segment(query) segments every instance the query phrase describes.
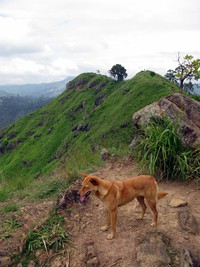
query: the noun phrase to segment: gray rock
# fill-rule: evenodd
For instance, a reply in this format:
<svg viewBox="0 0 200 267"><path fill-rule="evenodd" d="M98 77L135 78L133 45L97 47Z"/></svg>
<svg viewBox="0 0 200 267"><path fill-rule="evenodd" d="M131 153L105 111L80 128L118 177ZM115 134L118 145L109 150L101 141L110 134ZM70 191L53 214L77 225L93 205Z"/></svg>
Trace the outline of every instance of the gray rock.
<svg viewBox="0 0 200 267"><path fill-rule="evenodd" d="M148 266L157 267L165 267L170 266L170 258L167 252L167 247L161 235L154 233L155 234L150 234L147 238L147 235L140 243L137 247L136 250L136 256L137 262L139 267L144 267Z"/></svg>
<svg viewBox="0 0 200 267"><path fill-rule="evenodd" d="M109 155L109 151L107 149L103 148L101 151L101 156L104 161L108 159L110 154Z"/></svg>
<svg viewBox="0 0 200 267"><path fill-rule="evenodd" d="M180 267L199 267L200 265L199 259L194 258L194 257L191 252L187 249L181 249L180 252Z"/></svg>
<svg viewBox="0 0 200 267"><path fill-rule="evenodd" d="M183 211L179 211L178 214L179 223L182 229L183 230L195 235L198 235L199 233L199 227L196 219L193 215L189 210L181 210Z"/></svg>
<svg viewBox="0 0 200 267"><path fill-rule="evenodd" d="M200 145L200 102L197 101L178 93L174 94L166 97L145 107L134 114L132 118L132 122L140 129L144 126L148 124L152 116L157 116L161 117L165 115L175 121L180 121L181 128L180 131L180 136L184 144L193 147Z"/></svg>

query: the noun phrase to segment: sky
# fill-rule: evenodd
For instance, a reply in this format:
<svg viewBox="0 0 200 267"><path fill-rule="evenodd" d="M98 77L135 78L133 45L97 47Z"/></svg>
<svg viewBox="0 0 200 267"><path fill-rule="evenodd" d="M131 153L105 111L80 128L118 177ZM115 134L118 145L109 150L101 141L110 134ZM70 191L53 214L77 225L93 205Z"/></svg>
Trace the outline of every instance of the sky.
<svg viewBox="0 0 200 267"><path fill-rule="evenodd" d="M62 80L69 76L76 76L84 72L97 72L97 69L102 74L109 75L108 71L116 64L120 64L126 68L128 75L128 79L132 78L136 73L142 70L151 70L163 75L170 69L177 67L178 52L181 56L192 55L196 58L200 58L200 0L125 0L121 1L111 0L0 0L0 84L19 84L49 82Z"/></svg>

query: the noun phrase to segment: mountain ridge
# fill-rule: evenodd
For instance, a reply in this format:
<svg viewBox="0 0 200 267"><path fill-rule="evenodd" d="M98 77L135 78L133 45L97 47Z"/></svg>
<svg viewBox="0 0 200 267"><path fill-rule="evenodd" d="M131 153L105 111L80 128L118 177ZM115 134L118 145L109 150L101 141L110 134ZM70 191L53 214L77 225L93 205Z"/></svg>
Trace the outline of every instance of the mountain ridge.
<svg viewBox="0 0 200 267"><path fill-rule="evenodd" d="M100 74L90 73L85 73L80 75L68 83L66 90L60 95L45 106L38 110L24 117L4 130L0 132L0 151L1 155L0 160L1 169L6 177L35 177L44 172L47 172L52 169L58 164L65 161L74 151L79 149L86 150L88 149L87 153L92 153L103 146L109 147L114 151L128 146L131 141L131 135L134 130L131 120L133 113L145 106L171 93L176 90L176 86L171 83L161 76L149 71L142 71L128 81L117 82L109 77Z"/></svg>

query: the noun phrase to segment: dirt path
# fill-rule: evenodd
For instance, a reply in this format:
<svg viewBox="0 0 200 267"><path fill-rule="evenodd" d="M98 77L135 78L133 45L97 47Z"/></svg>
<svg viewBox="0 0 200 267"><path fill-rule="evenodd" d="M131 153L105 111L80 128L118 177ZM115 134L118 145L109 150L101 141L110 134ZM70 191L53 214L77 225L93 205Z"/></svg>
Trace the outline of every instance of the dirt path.
<svg viewBox="0 0 200 267"><path fill-rule="evenodd" d="M119 209L117 225L117 236L112 240L106 240L107 233L99 230L104 221L104 208L100 202L92 195L89 201L86 205L77 204L72 209L71 220L73 220L73 226L69 227L73 237L73 241L75 249L70 252L70 267L96 266L105 267L117 266L118 267L130 267L139 266L137 260L137 247L143 237L157 233L162 233L171 239L170 246L174 247L178 250L181 248L191 251L196 255L200 255L200 238L199 234L188 231L181 228L178 219L178 213L186 209L192 212L198 223L198 229L200 224L200 185L195 185L183 184L175 182L166 183L162 182L159 186L160 191L164 191L168 192L168 196L160 201L158 205L159 217L159 225L154 229L150 225L152 219L150 210L148 209L143 221L139 219L141 209L135 200ZM129 161L124 162L109 164L105 167L97 170L94 174L100 177L111 180L118 179L122 179L139 174L139 169L133 168L133 163ZM170 201L174 198L185 200L188 204L187 206L175 208L169 206ZM181 266L180 265L177 258L177 266Z"/></svg>
<svg viewBox="0 0 200 267"><path fill-rule="evenodd" d="M55 267L133 267L171 266L200 267L200 259L196 260L200 254L200 185L194 183L186 184L175 182L159 182L159 190L168 192L168 196L158 202L158 206L159 218L157 227L153 229L150 225L152 217L150 210L148 209L143 220L138 219L142 210L135 200L124 207L119 208L117 224L117 234L113 240L106 240L107 232L102 232L100 228L104 221L104 208L102 204L98 199L91 195L87 202L83 204L79 202L72 205L71 210L71 214L65 216L66 226L66 230L71 233L73 247L67 253L53 257L50 266ZM109 162L102 168L96 169L95 175L110 180L119 179L123 179L140 174L140 171L133 162L126 160L122 162ZM32 215L35 214L35 220L44 219L52 207L52 203L48 202L42 204L37 204L39 208L36 206L25 208L27 223L34 225L34 219ZM195 264L189 263L184 265L181 261L184 256L176 253L183 250L191 252L195 258ZM174 208L170 206L170 201L175 198L183 200L187 202L186 206ZM159 238L160 233L163 239L167 240L168 245L167 249L171 254L173 260L168 259L163 251L166 250L163 243ZM182 217L186 225L180 226L179 214L186 211L186 218ZM76 183L71 188L78 190L81 183ZM151 264L152 257L157 262L157 266ZM195 217L187 217L188 212ZM0 252L1 246L5 243L0 243ZM34 264L27 267L34 267ZM188 263L191 259L189 256ZM31 216L33 221L30 221ZM162 264L166 261L168 263Z"/></svg>

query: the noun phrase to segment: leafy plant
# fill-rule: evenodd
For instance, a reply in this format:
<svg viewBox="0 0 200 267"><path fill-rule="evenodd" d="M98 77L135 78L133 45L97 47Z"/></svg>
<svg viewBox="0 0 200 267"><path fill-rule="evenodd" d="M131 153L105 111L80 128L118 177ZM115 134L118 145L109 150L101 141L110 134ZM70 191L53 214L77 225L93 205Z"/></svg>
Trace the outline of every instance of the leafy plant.
<svg viewBox="0 0 200 267"><path fill-rule="evenodd" d="M154 117L151 122L144 130L142 139L138 145L135 154L142 164L147 169L150 174L157 174L161 178L166 177L164 178L173 180L178 179L187 179L193 177L198 177L199 167L198 162L194 162L194 154L198 153L193 150L184 146L178 134L179 126L167 117L160 118Z"/></svg>

